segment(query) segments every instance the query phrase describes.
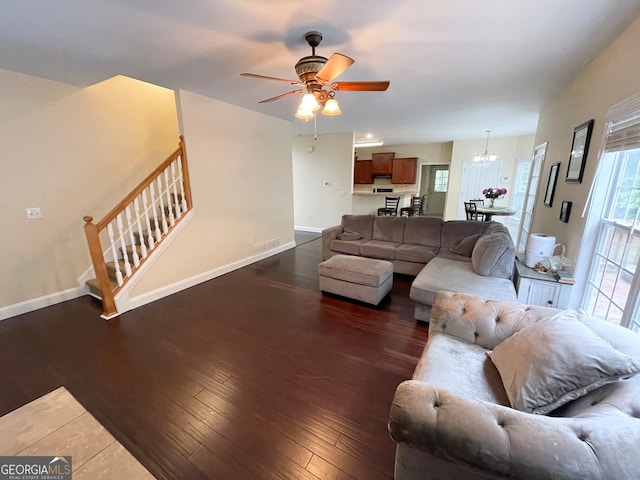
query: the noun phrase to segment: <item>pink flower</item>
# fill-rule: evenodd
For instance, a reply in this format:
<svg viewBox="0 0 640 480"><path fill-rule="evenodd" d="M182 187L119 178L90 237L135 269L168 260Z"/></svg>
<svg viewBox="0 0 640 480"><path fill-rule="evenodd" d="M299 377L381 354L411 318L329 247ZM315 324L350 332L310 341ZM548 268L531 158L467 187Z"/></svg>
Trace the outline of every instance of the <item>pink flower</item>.
<svg viewBox="0 0 640 480"><path fill-rule="evenodd" d="M482 192L485 197L485 198L494 199L500 198L507 194L507 189L505 188L489 187L490 188L485 188Z"/></svg>

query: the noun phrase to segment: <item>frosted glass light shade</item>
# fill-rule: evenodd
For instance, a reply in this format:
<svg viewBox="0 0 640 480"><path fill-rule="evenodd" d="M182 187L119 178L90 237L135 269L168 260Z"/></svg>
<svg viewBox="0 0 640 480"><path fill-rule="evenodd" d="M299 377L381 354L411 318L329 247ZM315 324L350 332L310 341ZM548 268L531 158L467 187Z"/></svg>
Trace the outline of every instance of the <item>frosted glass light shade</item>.
<svg viewBox="0 0 640 480"><path fill-rule="evenodd" d="M316 97L312 94L308 93L303 96L303 98L300 107L313 112L313 111L317 111L320 107L320 105L317 101Z"/></svg>
<svg viewBox="0 0 640 480"><path fill-rule="evenodd" d="M324 109L322 110L322 114L327 115L339 115L342 113L339 106L337 101L335 99L331 98L326 101Z"/></svg>

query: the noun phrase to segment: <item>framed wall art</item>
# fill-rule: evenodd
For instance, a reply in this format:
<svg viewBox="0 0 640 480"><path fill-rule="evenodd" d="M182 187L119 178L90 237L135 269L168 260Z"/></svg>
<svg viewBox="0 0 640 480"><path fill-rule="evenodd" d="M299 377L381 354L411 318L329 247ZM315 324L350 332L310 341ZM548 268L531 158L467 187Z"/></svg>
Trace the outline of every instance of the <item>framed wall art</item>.
<svg viewBox="0 0 640 480"><path fill-rule="evenodd" d="M577 126L574 130L571 150L565 183L581 183L583 175L590 141L594 123L593 118Z"/></svg>
<svg viewBox="0 0 640 480"><path fill-rule="evenodd" d="M562 204L560 212L560 218L559 216L560 221L567 223L569 222L569 218L571 210L572 202L567 201L563 201Z"/></svg>
<svg viewBox="0 0 640 480"><path fill-rule="evenodd" d="M544 200L544 205L551 207L552 205L554 194L558 176L560 166L560 162L551 165L551 169L550 171L549 178L546 190Z"/></svg>

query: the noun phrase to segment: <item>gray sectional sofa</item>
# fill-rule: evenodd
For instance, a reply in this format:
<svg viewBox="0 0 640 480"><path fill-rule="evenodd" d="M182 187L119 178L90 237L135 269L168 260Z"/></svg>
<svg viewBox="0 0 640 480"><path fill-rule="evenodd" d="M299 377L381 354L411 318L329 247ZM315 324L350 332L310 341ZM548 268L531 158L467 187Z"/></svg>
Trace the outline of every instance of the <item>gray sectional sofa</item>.
<svg viewBox="0 0 640 480"><path fill-rule="evenodd" d="M533 480L628 480L640 478L640 336L628 329L574 312L486 299L477 296L440 291L433 305L427 344L411 379L398 385L390 412L389 431L396 444L395 480L437 479L442 480L500 479Z"/></svg>
<svg viewBox="0 0 640 480"><path fill-rule="evenodd" d="M437 291L444 290L481 295L502 300L516 301L517 296L511 279L515 260L515 246L506 227L498 222L446 221L436 217L389 217L370 215L343 215L341 224L324 230L322 234L322 252L324 260L338 254L354 255L385 260L392 262L396 273L416 276L409 297L416 302L415 318L426 323L429 319L430 306Z"/></svg>

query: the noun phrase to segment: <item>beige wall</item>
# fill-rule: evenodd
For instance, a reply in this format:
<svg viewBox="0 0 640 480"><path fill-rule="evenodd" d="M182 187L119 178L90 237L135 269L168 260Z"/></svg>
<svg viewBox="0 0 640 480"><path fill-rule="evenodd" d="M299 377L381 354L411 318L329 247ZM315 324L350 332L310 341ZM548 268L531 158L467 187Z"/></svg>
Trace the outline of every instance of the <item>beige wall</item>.
<svg viewBox="0 0 640 480"><path fill-rule="evenodd" d="M640 42L640 19L638 19L619 37L566 88L544 107L540 115L535 141L536 145L547 142L546 158L541 175L541 185L537 198L532 231L542 231L555 235L558 242L566 244L566 255L575 263L586 224L581 215L596 169L603 136L603 119L610 106L640 91L640 62L638 58L638 46ZM592 118L596 120L581 184L566 184L565 180L574 127ZM543 205L543 198L551 163L562 162L552 208ZM569 224L559 221L560 205L563 200L573 202Z"/></svg>
<svg viewBox="0 0 640 480"><path fill-rule="evenodd" d="M292 176L291 169L291 123L186 91L179 90L179 108L188 157L195 213L194 217L132 289L131 296L141 295L194 278L257 254L255 245L277 239L281 246L294 241Z"/></svg>
<svg viewBox="0 0 640 480"><path fill-rule="evenodd" d="M352 212L352 198L351 194L353 181L352 163L353 159L353 133L319 135L315 141L313 136L295 136L292 143L294 199L294 226L312 230L319 230L339 223L342 214ZM312 152L307 151L309 147L313 148Z"/></svg>
<svg viewBox="0 0 640 480"><path fill-rule="evenodd" d="M449 177L449 185L445 209L445 220L452 220L459 219L459 207L465 199L460 199L460 191L463 165L465 161L471 161L478 154L482 154L486 147L486 138L473 140L457 141L453 143L452 159ZM489 152L496 154L501 163L500 177L509 177L509 183L497 185L508 189L508 194L502 202L508 205L511 199L517 159L521 157L532 157L534 142L534 134L514 137L490 138L489 143Z"/></svg>
<svg viewBox="0 0 640 480"><path fill-rule="evenodd" d="M85 89L0 69L0 104L2 108L0 140L3 147L1 184L3 220L0 224L2 244L0 251L0 308L78 287L78 278L91 266L84 235L82 216L89 214L98 220L178 146L178 128L174 95L172 91L124 77L115 77ZM43 219L26 220L25 207L41 207Z"/></svg>

